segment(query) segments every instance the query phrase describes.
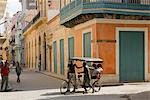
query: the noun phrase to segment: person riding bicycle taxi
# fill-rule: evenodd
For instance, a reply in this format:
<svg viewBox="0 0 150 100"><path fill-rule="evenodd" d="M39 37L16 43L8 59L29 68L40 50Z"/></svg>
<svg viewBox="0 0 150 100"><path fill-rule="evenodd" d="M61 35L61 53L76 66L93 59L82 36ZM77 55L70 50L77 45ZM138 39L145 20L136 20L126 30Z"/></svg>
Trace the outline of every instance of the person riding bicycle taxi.
<svg viewBox="0 0 150 100"><path fill-rule="evenodd" d="M93 70L92 77L90 78L95 79L99 79L101 74L103 71L102 65L100 64L96 64L98 65L94 64L92 65L94 68L94 72Z"/></svg>
<svg viewBox="0 0 150 100"><path fill-rule="evenodd" d="M86 87L91 87L92 88L91 82L91 78L90 74L89 67L86 63L87 62L83 62L84 74L84 81L83 86L84 84L85 93L87 93L87 91Z"/></svg>
<svg viewBox="0 0 150 100"><path fill-rule="evenodd" d="M68 84L69 82L68 86L67 91L70 92L70 82L73 81L74 83L74 88L73 92L75 92L76 85L76 81L75 68L75 66L77 65L73 64L73 61L69 61L68 66L68 70L67 74Z"/></svg>

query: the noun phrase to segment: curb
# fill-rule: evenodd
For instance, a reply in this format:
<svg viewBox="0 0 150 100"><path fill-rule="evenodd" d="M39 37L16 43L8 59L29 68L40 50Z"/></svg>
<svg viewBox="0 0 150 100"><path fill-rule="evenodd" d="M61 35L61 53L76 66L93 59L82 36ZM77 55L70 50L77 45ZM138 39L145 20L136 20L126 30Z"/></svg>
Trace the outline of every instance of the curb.
<svg viewBox="0 0 150 100"><path fill-rule="evenodd" d="M103 87L116 86L121 86L125 84L123 83L103 83L102 86Z"/></svg>

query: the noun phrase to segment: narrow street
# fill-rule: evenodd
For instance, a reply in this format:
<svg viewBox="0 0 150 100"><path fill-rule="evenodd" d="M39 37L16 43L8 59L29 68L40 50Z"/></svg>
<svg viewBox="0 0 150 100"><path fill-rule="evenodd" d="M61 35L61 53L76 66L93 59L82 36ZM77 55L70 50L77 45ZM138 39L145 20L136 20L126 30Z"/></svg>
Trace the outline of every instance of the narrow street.
<svg viewBox="0 0 150 100"><path fill-rule="evenodd" d="M149 100L150 96L150 83L127 83L121 86L114 86L102 87L101 91L96 93L91 93L84 94L80 91L82 91L82 89L79 89L77 93L75 93L67 95L60 94L59 89L59 87L62 81L57 79L37 72L25 70L21 76L21 83L17 83L16 80L16 74L13 72L11 72L10 77L10 84L12 88L13 86L13 91L9 92L0 92L0 100Z"/></svg>
<svg viewBox="0 0 150 100"><path fill-rule="evenodd" d="M52 77L47 76L37 72L25 70L21 75L20 80L21 78L21 82L19 83L16 82L16 73L13 71L12 70L9 76L9 84L10 86L13 90L10 92L0 92L0 100L34 100L34 98L39 98L39 96L43 93L50 91L52 92L57 89L58 89L62 81Z"/></svg>
<svg viewBox="0 0 150 100"><path fill-rule="evenodd" d="M21 82L19 83L16 82L16 77L17 77L15 72L13 70L10 75L10 76L9 80L10 78L10 83L12 86L14 91L30 91L34 90L49 89L54 89L59 88L60 85L62 81L52 77L47 76L37 72L31 71L29 71L25 70L21 75L20 79L21 77Z"/></svg>

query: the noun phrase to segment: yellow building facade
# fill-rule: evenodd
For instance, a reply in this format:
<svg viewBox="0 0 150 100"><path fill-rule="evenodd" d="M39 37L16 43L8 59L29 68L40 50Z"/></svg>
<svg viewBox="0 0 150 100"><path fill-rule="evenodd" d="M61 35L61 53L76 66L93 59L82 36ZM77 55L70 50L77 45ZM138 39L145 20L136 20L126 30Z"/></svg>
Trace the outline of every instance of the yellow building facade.
<svg viewBox="0 0 150 100"><path fill-rule="evenodd" d="M27 66L32 69L38 68L37 67L39 62L41 62L41 65L45 64L45 59L43 59L45 55L43 55L44 53L43 54L45 47L44 49L45 32L46 24L45 19L39 19L39 21L33 25L31 27L28 31L24 33L25 43L26 61L26 66ZM42 69L42 66L41 67Z"/></svg>
<svg viewBox="0 0 150 100"><path fill-rule="evenodd" d="M10 61L10 53L8 52L10 52L8 48L9 48L9 38L7 37L5 41L3 42L2 49L3 47L2 57L5 61L6 60Z"/></svg>
<svg viewBox="0 0 150 100"><path fill-rule="evenodd" d="M37 12L38 12L36 16L33 17L33 18L24 29L23 32L25 44L25 66L31 69L47 70L46 69L46 56L45 58L46 54L46 40L45 42L46 35L45 30L46 32L46 27L47 23L46 25L47 20L46 13L46 0L38 0L37 3L38 7Z"/></svg>

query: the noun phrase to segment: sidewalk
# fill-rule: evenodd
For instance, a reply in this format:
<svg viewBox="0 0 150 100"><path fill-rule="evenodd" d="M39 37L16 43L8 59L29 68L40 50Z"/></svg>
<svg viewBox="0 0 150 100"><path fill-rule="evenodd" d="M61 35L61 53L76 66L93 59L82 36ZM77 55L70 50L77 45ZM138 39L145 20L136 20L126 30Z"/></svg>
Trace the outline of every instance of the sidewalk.
<svg viewBox="0 0 150 100"><path fill-rule="evenodd" d="M142 92L146 91L150 91L150 87L149 89L150 85L150 82L141 82L137 83L124 83L124 85L122 86L117 86L107 87L103 87L101 91L99 92L102 94L133 94Z"/></svg>

